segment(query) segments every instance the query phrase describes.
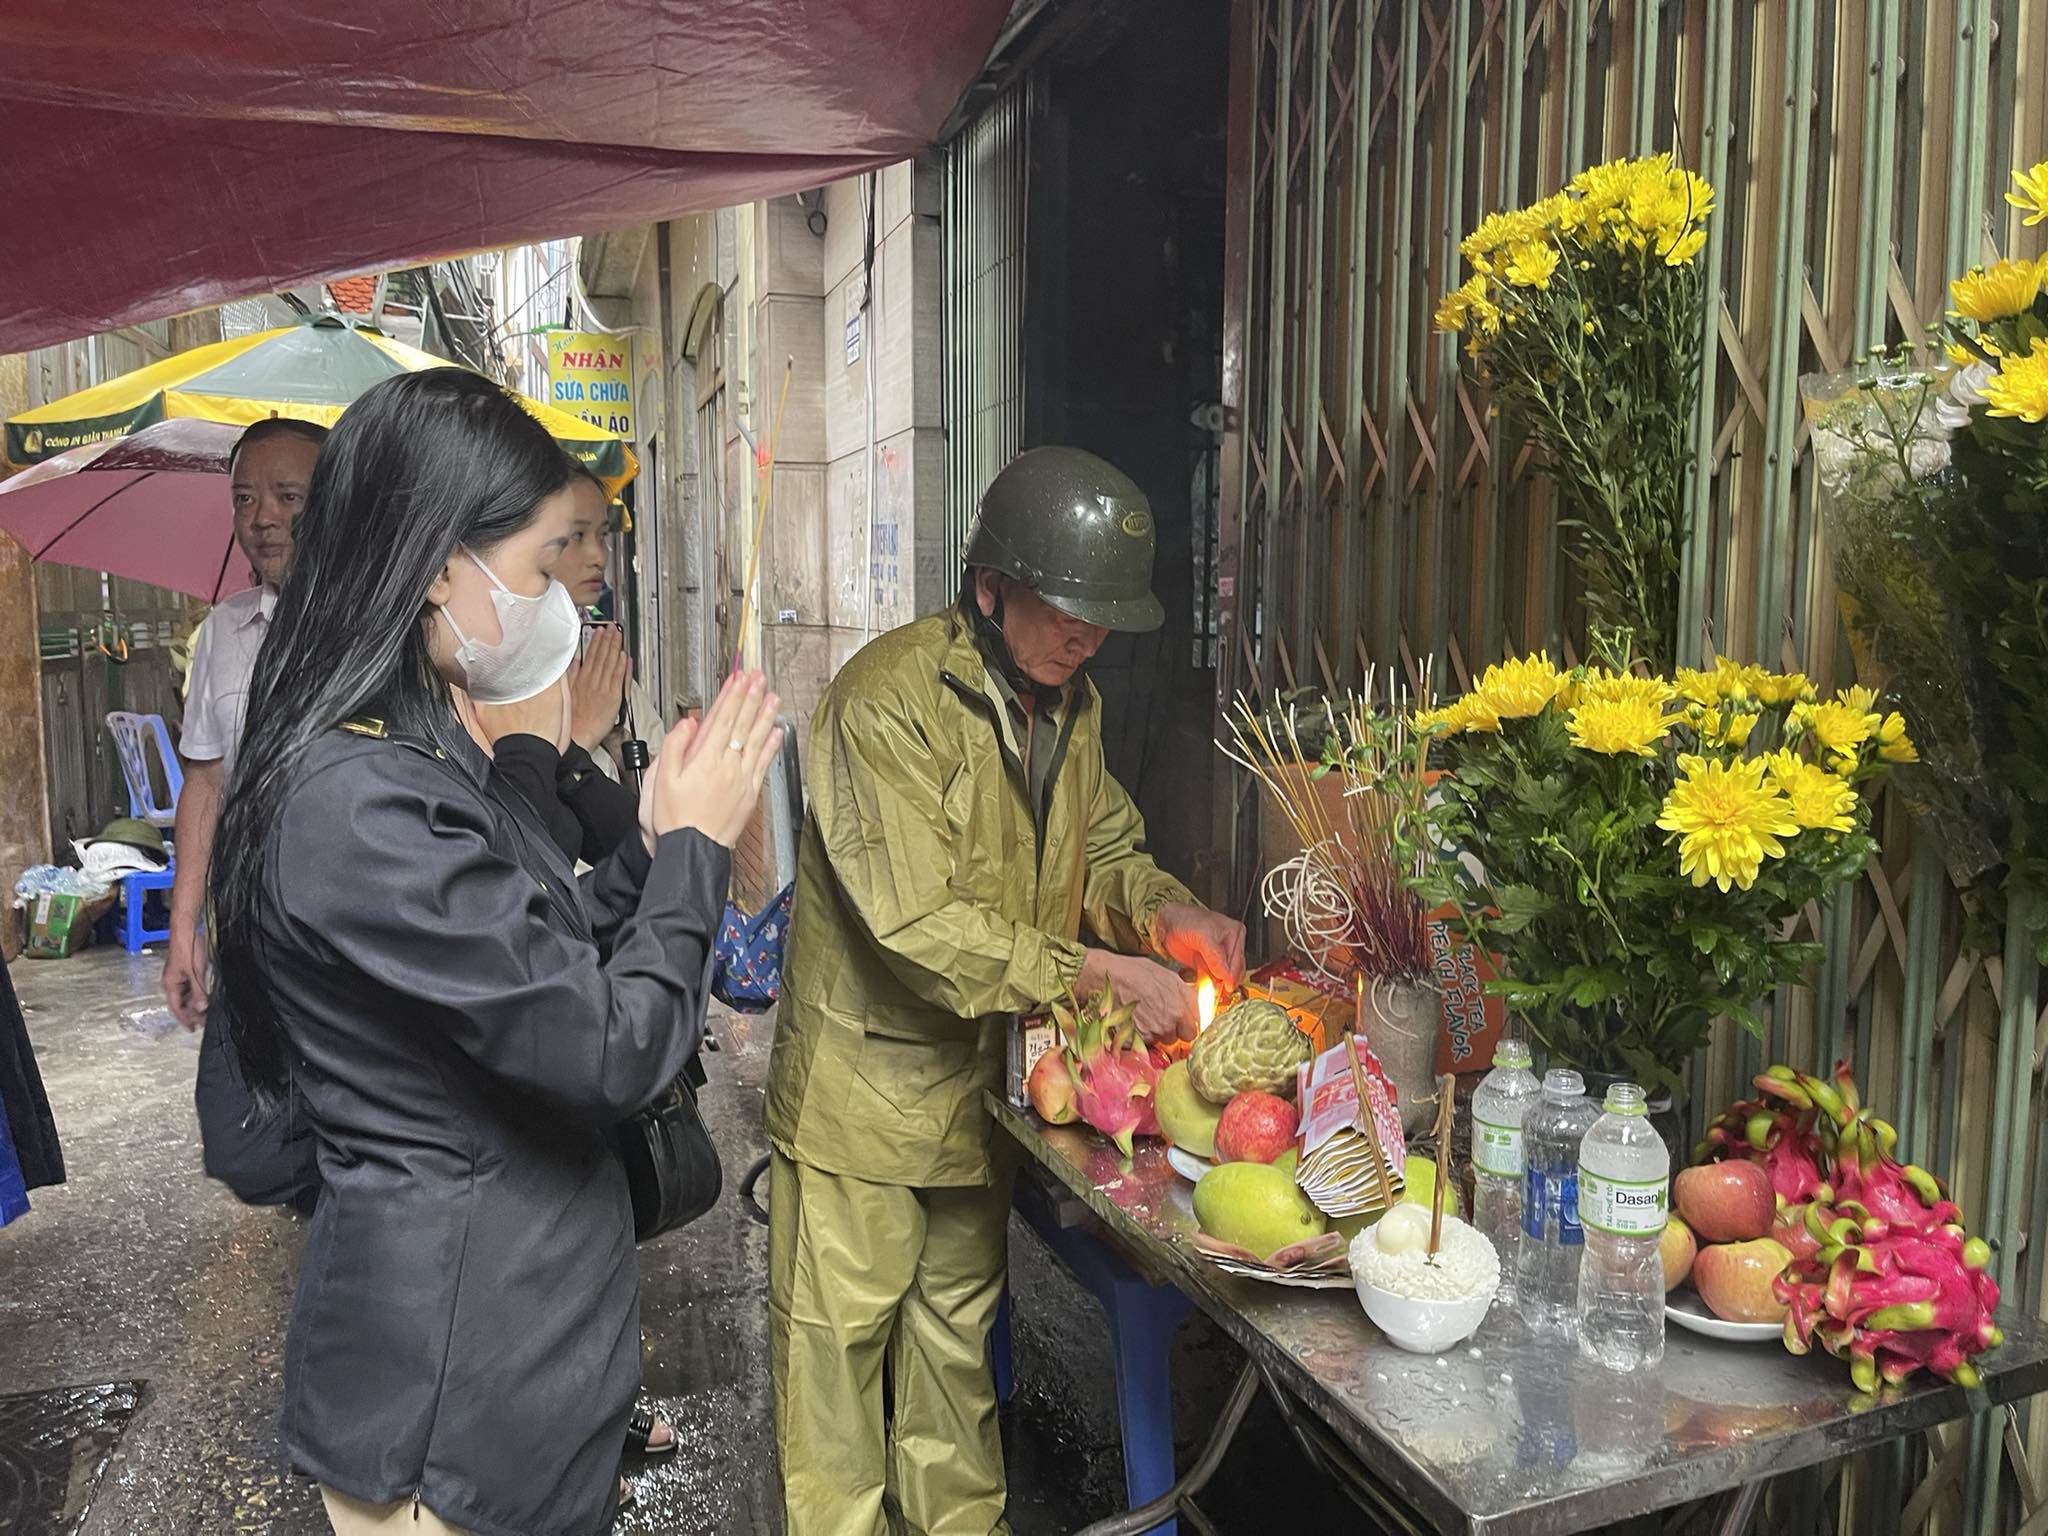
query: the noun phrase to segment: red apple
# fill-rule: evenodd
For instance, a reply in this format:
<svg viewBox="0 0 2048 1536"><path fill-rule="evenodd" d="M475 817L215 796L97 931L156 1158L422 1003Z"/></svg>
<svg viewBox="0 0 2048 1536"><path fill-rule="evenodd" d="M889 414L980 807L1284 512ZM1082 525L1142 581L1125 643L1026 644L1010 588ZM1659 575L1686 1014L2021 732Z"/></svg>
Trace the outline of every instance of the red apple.
<svg viewBox="0 0 2048 1536"><path fill-rule="evenodd" d="M1660 1241L1660 1258L1663 1269L1664 1291L1668 1293L1684 1282L1694 1265L1697 1247L1693 1233L1683 1220L1676 1216L1669 1216Z"/></svg>
<svg viewBox="0 0 2048 1536"><path fill-rule="evenodd" d="M1684 1169L1674 1180L1674 1202L1680 1214L1701 1241L1708 1243L1741 1242L1764 1237L1771 1229L1776 1215L1776 1196L1769 1175L1761 1165L1745 1161L1726 1161Z"/></svg>
<svg viewBox="0 0 2048 1536"><path fill-rule="evenodd" d="M1076 1085L1062 1052L1056 1048L1045 1052L1034 1065L1027 1081L1027 1091L1034 1110L1048 1125L1072 1124L1079 1116L1075 1101Z"/></svg>
<svg viewBox="0 0 2048 1536"><path fill-rule="evenodd" d="M1772 1283L1791 1261L1791 1255L1783 1245L1767 1237L1754 1240L1708 1246L1699 1251L1692 1270L1692 1281L1709 1310L1724 1321L1782 1323L1788 1309L1775 1296Z"/></svg>
<svg viewBox="0 0 2048 1536"><path fill-rule="evenodd" d="M1817 1253L1821 1245L1808 1229L1804 1220L1805 1206L1794 1206L1780 1211L1769 1234L1770 1238L1786 1248L1795 1261L1806 1259ZM1832 1214L1823 1212L1823 1220L1828 1219Z"/></svg>
<svg viewBox="0 0 2048 1536"><path fill-rule="evenodd" d="M1234 1096L1224 1109L1215 1129L1216 1161L1271 1163L1294 1147L1300 1119L1295 1105L1272 1094L1249 1089Z"/></svg>

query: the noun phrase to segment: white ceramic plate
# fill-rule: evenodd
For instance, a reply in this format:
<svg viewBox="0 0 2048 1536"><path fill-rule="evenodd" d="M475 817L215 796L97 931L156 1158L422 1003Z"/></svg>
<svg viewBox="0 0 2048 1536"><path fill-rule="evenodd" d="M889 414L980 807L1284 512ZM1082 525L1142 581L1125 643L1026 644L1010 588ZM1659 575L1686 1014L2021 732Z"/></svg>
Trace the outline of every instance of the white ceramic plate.
<svg viewBox="0 0 2048 1536"><path fill-rule="evenodd" d="M1191 1182L1197 1182L1216 1165L1178 1147L1170 1146L1165 1150L1170 1165L1177 1174Z"/></svg>
<svg viewBox="0 0 2048 1536"><path fill-rule="evenodd" d="M1729 1342L1759 1342L1783 1339L1783 1325L1779 1323L1751 1323L1726 1321L1712 1314L1697 1293L1691 1290L1683 1289L1668 1293L1665 1306L1666 1320L1705 1336Z"/></svg>

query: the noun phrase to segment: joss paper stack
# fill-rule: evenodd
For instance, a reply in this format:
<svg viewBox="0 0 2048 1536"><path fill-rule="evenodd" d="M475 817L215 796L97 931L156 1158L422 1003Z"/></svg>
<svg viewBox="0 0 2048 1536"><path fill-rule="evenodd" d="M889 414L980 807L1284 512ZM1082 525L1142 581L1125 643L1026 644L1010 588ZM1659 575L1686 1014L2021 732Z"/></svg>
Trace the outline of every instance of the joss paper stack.
<svg viewBox="0 0 2048 1536"><path fill-rule="evenodd" d="M1372 1051L1359 1042L1355 1062L1349 1049L1359 1037L1349 1036L1298 1070L1298 1102L1302 1106L1301 1153L1296 1182L1316 1207L1331 1217L1367 1214L1388 1209L1402 1194L1406 1148L1394 1091ZM1367 1101L1362 1109L1357 1085L1362 1077Z"/></svg>

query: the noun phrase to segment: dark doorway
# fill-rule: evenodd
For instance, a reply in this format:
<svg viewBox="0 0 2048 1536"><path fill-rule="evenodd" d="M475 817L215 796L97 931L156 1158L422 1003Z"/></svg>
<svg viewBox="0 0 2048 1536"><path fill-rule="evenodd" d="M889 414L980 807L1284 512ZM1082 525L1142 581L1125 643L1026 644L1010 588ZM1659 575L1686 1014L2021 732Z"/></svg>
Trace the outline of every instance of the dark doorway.
<svg viewBox="0 0 2048 1536"><path fill-rule="evenodd" d="M1133 477L1151 499L1160 538L1153 579L1168 618L1156 636L1112 637L1092 667L1104 701L1105 748L1111 770L1138 801L1157 857L1208 896L1212 861L1213 688L1213 570L1215 434L1197 420L1220 395L1229 7L1220 0L1155 0L1102 10L1098 21L1034 68L1027 225L1025 441L1068 443L1101 454Z"/></svg>

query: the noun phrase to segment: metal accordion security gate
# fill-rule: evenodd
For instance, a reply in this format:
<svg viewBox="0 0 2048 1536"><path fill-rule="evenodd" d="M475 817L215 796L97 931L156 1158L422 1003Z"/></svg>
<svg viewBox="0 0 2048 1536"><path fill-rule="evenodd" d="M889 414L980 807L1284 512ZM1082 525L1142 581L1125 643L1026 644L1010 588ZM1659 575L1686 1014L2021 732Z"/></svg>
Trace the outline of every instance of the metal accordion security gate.
<svg viewBox="0 0 2048 1536"><path fill-rule="evenodd" d="M943 148L943 398L947 437L947 492L948 558L958 557L983 489L1023 445L1025 396L1024 373L1025 250L1029 155L1030 83L1027 75L1018 79Z"/></svg>
<svg viewBox="0 0 2048 1536"><path fill-rule="evenodd" d="M1526 205L1589 164L1667 149L1719 189L1704 260L1709 292L1680 604L1680 660L1719 654L1803 669L1825 688L1852 680L1796 389L1801 373L1841 368L1873 347L1920 338L1946 307L1948 278L1998 255L2041 256L2048 228L2025 228L2001 197L2010 170L2048 157L2048 7L2019 0L1236 0L1233 25L1222 459L1218 699L1395 681L1457 690L1504 652L1545 648L1572 660L1584 649L1577 595L1533 448L1505 429L1430 318L1437 297L1459 280L1457 244L1489 209ZM1884 848L1857 886L1803 924L1828 950L1807 988L1779 995L1767 1044L1731 1030L1694 1065L1695 1110L1726 1103L1766 1061L1855 1059L1872 1098L1893 1107L1903 1142L1949 1173L1962 1206L1997 1247L1999 1273L2015 1303L2040 1314L2048 1220L2048 1138L2042 1135L2043 998L2024 944L1993 955L1967 949L1941 859L1895 794L1879 809ZM1829 1468L1805 1491L1843 1532L2048 1530L2048 1424L2038 1409L1982 1414L1972 1428ZM1220 802L1236 822L1240 881L1254 873L1256 806L1239 788Z"/></svg>

